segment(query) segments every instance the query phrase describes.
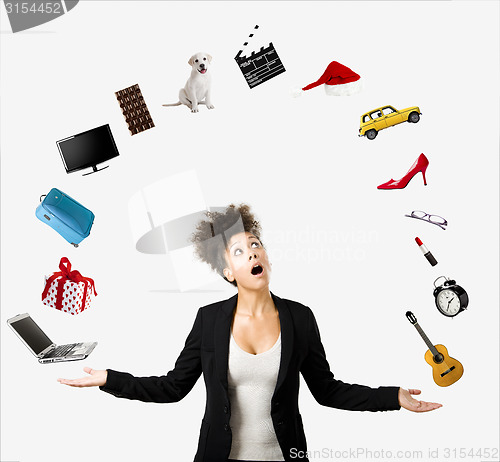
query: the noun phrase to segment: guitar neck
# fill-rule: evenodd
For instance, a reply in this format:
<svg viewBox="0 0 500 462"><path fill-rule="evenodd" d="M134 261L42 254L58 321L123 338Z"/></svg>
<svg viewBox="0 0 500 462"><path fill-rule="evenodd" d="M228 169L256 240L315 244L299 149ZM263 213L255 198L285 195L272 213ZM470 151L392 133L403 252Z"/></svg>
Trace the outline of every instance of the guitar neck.
<svg viewBox="0 0 500 462"><path fill-rule="evenodd" d="M413 324L417 330L434 356L438 355L438 351L429 339L418 323Z"/></svg>

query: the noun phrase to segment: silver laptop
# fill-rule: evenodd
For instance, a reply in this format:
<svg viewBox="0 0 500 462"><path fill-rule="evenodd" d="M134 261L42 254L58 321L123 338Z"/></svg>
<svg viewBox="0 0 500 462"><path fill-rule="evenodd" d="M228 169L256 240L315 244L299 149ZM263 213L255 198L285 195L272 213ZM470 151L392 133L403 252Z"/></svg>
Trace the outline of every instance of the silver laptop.
<svg viewBox="0 0 500 462"><path fill-rule="evenodd" d="M39 363L49 363L67 361L72 361L85 359L93 350L98 342L86 343L76 343L59 346L52 342L49 338L27 313L23 313L7 320L7 322L12 329L29 349L38 359Z"/></svg>

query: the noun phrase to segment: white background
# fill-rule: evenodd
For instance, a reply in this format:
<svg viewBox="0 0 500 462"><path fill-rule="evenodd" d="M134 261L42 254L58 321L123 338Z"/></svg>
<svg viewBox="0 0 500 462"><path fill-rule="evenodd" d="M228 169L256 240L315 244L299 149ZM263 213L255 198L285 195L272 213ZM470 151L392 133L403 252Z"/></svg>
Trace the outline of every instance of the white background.
<svg viewBox="0 0 500 462"><path fill-rule="evenodd" d="M352 413L319 406L303 383L300 401L309 450L366 450L359 459L384 460L379 451L421 451L425 461L431 448L440 460L459 459L459 449L499 448L498 270L499 2L210 2L82 1L66 15L29 31L12 34L5 10L1 6L1 423L2 461L191 461L194 456L206 396L202 379L182 402L166 406L117 399L96 389L76 389L57 384L57 377L80 377L84 366L122 370L138 375L162 375L172 368L199 307L234 294L233 287L223 281L198 292L179 293L170 258L137 253L130 231L127 200L141 188L176 173L195 168L208 205L249 202L264 227L263 238L273 260L272 292L312 307L334 376L347 382L422 388L422 399L444 403L442 408L431 413ZM108 122L121 154L104 171L88 176L65 173L55 141ZM7 318L28 311L55 342L99 341L97 348L85 362L41 366L8 328ZM98 295L90 309L75 317L45 307L40 300L43 276L57 270L60 257L67 256L79 271L95 280ZM76 249L34 216L39 197L55 186L90 208L97 216L90 236ZM250 91L233 58L257 23L264 37L273 41L287 72ZM214 110L191 114L186 107L162 108L161 103L174 102L190 71L186 61L198 50L212 54ZM403 314L410 308L433 343L443 343L466 368L463 378L449 388L438 388L423 357L427 347ZM321 86L293 99L288 90L317 80L331 60L342 62L364 78L364 92L353 97L328 97ZM375 141L357 137L360 114L387 103L399 108L418 105L423 113L418 124L403 124L381 132ZM156 127L131 137L121 113L114 92L139 82ZM443 275L456 279L470 294L469 309L452 320L437 313L432 294L434 278ZM422 151L430 159L425 188L420 174L403 190L379 191L377 185L403 176ZM449 222L448 231L403 215L417 209L444 216ZM418 235L440 263L432 268L415 244ZM483 456L460 460L493 460Z"/></svg>

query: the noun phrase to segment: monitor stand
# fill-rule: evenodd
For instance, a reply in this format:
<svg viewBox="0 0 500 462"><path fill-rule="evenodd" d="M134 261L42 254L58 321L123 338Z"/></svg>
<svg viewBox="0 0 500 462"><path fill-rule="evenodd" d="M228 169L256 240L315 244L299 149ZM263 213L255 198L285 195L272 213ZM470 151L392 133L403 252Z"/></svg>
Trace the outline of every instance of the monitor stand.
<svg viewBox="0 0 500 462"><path fill-rule="evenodd" d="M84 176L89 175L99 171L104 170L104 169L109 167L109 165L101 168L99 169L98 170L96 165L92 166L93 171L86 173L81 176Z"/></svg>

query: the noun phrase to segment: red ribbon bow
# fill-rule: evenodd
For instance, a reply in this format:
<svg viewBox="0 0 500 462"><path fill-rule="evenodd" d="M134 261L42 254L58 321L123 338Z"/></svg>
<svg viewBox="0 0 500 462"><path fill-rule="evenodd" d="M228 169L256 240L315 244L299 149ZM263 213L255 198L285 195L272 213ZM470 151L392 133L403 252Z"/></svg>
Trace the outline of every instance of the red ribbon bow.
<svg viewBox="0 0 500 462"><path fill-rule="evenodd" d="M76 283L83 282L85 285L82 301L82 311L85 305L87 290L93 290L94 294L97 295L95 288L94 281L90 278L82 276L79 271L75 270L71 271L71 264L67 257L62 257L60 261L59 267L61 271L53 273L47 280L46 283L45 288L42 294L42 301L44 300L48 293L50 287L53 281L60 277L57 287L56 304L56 309L62 310L62 297L64 290L65 281L71 281Z"/></svg>

